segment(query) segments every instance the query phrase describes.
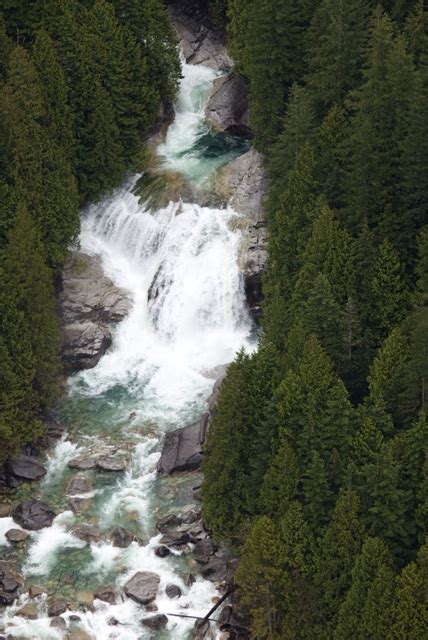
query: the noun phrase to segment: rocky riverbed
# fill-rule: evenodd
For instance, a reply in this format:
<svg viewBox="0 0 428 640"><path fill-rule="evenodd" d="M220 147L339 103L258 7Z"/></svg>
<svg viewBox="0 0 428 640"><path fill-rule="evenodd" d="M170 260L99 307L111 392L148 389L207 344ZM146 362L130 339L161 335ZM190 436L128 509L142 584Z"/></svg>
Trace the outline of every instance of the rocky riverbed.
<svg viewBox="0 0 428 640"><path fill-rule="evenodd" d="M209 185L219 207L210 208L202 195L191 204L174 202L154 215L144 212L129 187L87 212L82 223L82 250L69 254L59 298L64 337L63 360L70 377L68 391L41 447L31 446L5 466L0 478L6 497L0 505L0 538L4 559L0 564L0 603L8 606L2 622L5 633L18 638L66 638L70 640L93 638L246 638L245 622L232 593L213 617L217 622L199 621L232 586L237 560L213 541L201 518L200 469L207 434L227 365L240 345L251 347L252 318L258 318L261 298L261 277L266 263L266 242L262 203L267 183L261 155L251 149L210 174ZM187 63L184 82L189 82L197 105L193 118L211 120L220 131L249 136L246 84L231 72L233 66L219 34L172 10L181 46ZM179 136L189 106L179 104L173 135ZM169 154L168 139L163 153Z"/></svg>

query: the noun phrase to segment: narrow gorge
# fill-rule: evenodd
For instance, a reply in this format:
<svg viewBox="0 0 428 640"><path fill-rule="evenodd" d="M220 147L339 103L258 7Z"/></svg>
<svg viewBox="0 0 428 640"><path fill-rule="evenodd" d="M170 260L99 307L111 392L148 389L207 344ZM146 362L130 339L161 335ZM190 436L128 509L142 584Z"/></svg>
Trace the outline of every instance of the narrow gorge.
<svg viewBox="0 0 428 640"><path fill-rule="evenodd" d="M112 195L82 213L80 249L67 260L60 302L65 340L63 355L69 374L66 392L50 429L51 445L45 469L32 456L22 455L8 465L9 478L20 480L10 513L4 503L0 521L0 542L4 558L0 568L3 601L8 604L0 628L5 637L76 640L221 638L232 637L216 621L231 629L230 607L217 610L213 621L200 626L194 622L204 617L227 589L233 577L236 561L213 543L201 520L200 470L205 433L226 366L241 347L251 351L256 343L266 242L261 202L267 184L259 154L251 148L242 82L231 70L232 64L219 35L174 16L182 53L182 77L174 118L165 133L154 136L152 166L146 174L135 176Z"/></svg>

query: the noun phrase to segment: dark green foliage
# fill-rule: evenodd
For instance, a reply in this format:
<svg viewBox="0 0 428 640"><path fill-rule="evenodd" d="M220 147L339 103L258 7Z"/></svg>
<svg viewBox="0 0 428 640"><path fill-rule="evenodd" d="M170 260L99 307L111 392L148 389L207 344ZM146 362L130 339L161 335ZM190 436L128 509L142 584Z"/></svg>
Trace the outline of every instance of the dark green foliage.
<svg viewBox="0 0 428 640"><path fill-rule="evenodd" d="M238 500L228 515L230 528L240 530L233 542L242 544L239 577L243 598L251 611L253 637L285 640L324 638L371 640L424 637L427 623L426 544L428 509L428 459L427 455L428 305L427 158L428 16L423 2L322 0L312 3L229 1L229 37L239 71L249 78L256 143L265 153L270 182L266 203L269 238L268 268L264 280L263 348L270 344L268 365L255 377L257 356L248 359L244 376L260 387L258 403L251 405L256 389L229 397L234 415L248 414L240 427L251 459L250 472L244 455L223 486L217 502L212 497L208 523L220 537L226 534L215 526L224 495ZM206 487L223 473L225 456L216 458L208 451ZM299 529L302 557L298 564L288 564L289 541ZM225 413L220 433L230 433ZM212 431L210 445L215 450L218 436ZM238 499L240 481L247 488ZM222 394L227 396L230 382L226 381ZM282 51L276 36L282 31ZM264 548L265 534L272 544Z"/></svg>

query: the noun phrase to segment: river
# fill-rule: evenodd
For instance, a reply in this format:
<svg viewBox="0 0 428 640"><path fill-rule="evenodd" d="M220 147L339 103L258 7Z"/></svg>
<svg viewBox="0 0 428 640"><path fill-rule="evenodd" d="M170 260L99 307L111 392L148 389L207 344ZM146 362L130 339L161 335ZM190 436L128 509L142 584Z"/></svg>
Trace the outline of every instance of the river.
<svg viewBox="0 0 428 640"><path fill-rule="evenodd" d="M109 585L118 590L139 570L153 571L161 577L156 603L159 613L181 613L198 616L206 614L218 593L212 583L198 577L190 587L185 577L196 568L189 554L179 550L164 559L153 553L160 540L155 524L161 516L189 505L195 478L190 474L163 477L155 473L165 431L192 423L202 414L214 382L216 365L230 362L239 348L250 345L251 324L245 305L243 281L237 264L241 237L234 210L202 207L194 203L173 203L152 213L146 210L132 190L137 179L82 214L81 249L89 254L100 254L106 274L131 293L133 304L130 314L116 328L112 347L95 368L70 377L67 394L57 412L68 432L48 455L48 473L39 485L20 489L20 497L39 497L53 506L58 514L51 527L31 533L22 550L12 551L3 535L13 524L10 518L0 518L0 542L4 551L16 554L28 587L32 584L45 587L50 599L64 599L72 606L62 615L68 629L51 628L46 595L30 601L37 607L37 618L30 620L16 614L29 600L27 593L6 610L3 622L4 632L14 638L125 640L156 638L182 640L191 637L194 620L169 616L166 630L153 632L140 625L145 608L122 595L114 605L97 600L90 606L85 603L97 589ZM200 142L212 136L202 114L211 85L218 73L204 66L183 65L183 75L176 107L176 118L157 152L166 168L180 172L197 186L209 180L216 168L246 150L245 144L236 143L216 154ZM80 517L68 508L67 488L70 479L83 473L68 468L69 460L106 452L128 460L125 473L84 472L91 489L80 496L88 507ZM124 549L111 545L110 533L117 524L125 527L141 540ZM81 523L98 526L101 538L89 544L72 534L72 528ZM180 586L182 596L171 600L164 591L168 583ZM158 290L157 297L149 301L148 292L155 276ZM214 628L207 637L217 638Z"/></svg>

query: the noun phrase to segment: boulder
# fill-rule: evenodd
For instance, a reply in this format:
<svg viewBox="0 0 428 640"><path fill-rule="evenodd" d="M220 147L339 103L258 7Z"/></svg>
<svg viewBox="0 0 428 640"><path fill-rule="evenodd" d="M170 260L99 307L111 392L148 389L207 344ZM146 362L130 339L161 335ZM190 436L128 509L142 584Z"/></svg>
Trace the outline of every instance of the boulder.
<svg viewBox="0 0 428 640"><path fill-rule="evenodd" d="M34 620L38 618L38 611L37 606L31 603L28 603L25 605L17 611L16 615L22 617L24 617L28 619Z"/></svg>
<svg viewBox="0 0 428 640"><path fill-rule="evenodd" d="M204 578L213 582L222 582L228 579L230 575L227 563L224 559L213 556L209 560L207 564L202 566L201 573Z"/></svg>
<svg viewBox="0 0 428 640"><path fill-rule="evenodd" d="M75 458L68 462L68 467L72 469L83 470L91 470L96 468L97 460L89 458Z"/></svg>
<svg viewBox="0 0 428 640"><path fill-rule="evenodd" d="M170 598L177 598L181 597L182 593L182 592L179 586L174 584L168 584L165 589L166 595Z"/></svg>
<svg viewBox="0 0 428 640"><path fill-rule="evenodd" d="M16 570L15 566L8 562L4 561L0 561L0 604L7 605L12 604L14 600L18 598L20 588L23 586L24 582L23 576Z"/></svg>
<svg viewBox="0 0 428 640"><path fill-rule="evenodd" d="M97 469L104 471L121 472L125 470L127 465L126 460L122 459L111 456L103 456L97 459L96 464Z"/></svg>
<svg viewBox="0 0 428 640"><path fill-rule="evenodd" d="M62 630L65 630L67 627L66 621L61 616L57 616L59 617L52 618L50 623L50 627L55 628Z"/></svg>
<svg viewBox="0 0 428 640"><path fill-rule="evenodd" d="M165 546L160 546L156 548L154 552L157 557L164 558L168 556L172 552Z"/></svg>
<svg viewBox="0 0 428 640"><path fill-rule="evenodd" d="M171 473L177 471L191 471L199 468L201 464L203 456L202 451L206 436L207 418L205 415L201 420L193 424L170 432L166 434L161 456L157 466L158 473Z"/></svg>
<svg viewBox="0 0 428 640"><path fill-rule="evenodd" d="M160 540L160 544L170 547L180 547L186 544L190 541L190 537L188 532L179 532L175 531L168 533L164 534Z"/></svg>
<svg viewBox="0 0 428 640"><path fill-rule="evenodd" d="M267 257L267 235L265 215L263 205L268 186L267 172L264 167L262 154L252 148L246 153L233 160L218 172L218 188L224 191L225 197L229 197L229 205L246 218L246 224L244 224L244 236L241 248L240 263L243 274L247 304L253 317L258 320L261 312L260 308L262 297L262 277L266 269Z"/></svg>
<svg viewBox="0 0 428 640"><path fill-rule="evenodd" d="M62 290L59 297L60 311L64 324L91 321L97 323L115 323L121 321L129 312L131 305L130 297L128 292L114 284L112 280L105 275L100 258L96 256L91 256L81 252L70 252L65 262L63 270Z"/></svg>
<svg viewBox="0 0 428 640"><path fill-rule="evenodd" d="M28 538L29 534L21 529L17 529L13 528L13 529L8 530L5 535L9 542L18 543L25 541Z"/></svg>
<svg viewBox="0 0 428 640"><path fill-rule="evenodd" d="M90 510L93 504L93 500L90 498L72 497L67 500L68 507L72 510L74 514L78 515L82 515Z"/></svg>
<svg viewBox="0 0 428 640"><path fill-rule="evenodd" d="M0 503L0 518L7 517L10 515L12 508L10 504L6 503Z"/></svg>
<svg viewBox="0 0 428 640"><path fill-rule="evenodd" d="M209 557L213 555L215 550L214 546L211 539L207 538L196 543L192 551L192 554L196 561L201 564L205 564L209 562Z"/></svg>
<svg viewBox="0 0 428 640"><path fill-rule="evenodd" d="M51 602L48 606L48 616L54 618L59 616L67 611L67 603L64 601L53 601L55 602Z"/></svg>
<svg viewBox="0 0 428 640"><path fill-rule="evenodd" d="M111 534L111 539L113 546L120 548L126 548L130 546L133 541L138 542L138 538L133 534L124 528L122 527L116 527Z"/></svg>
<svg viewBox="0 0 428 640"><path fill-rule="evenodd" d="M101 538L101 533L98 527L88 524L80 524L71 529L71 533L75 536L89 544L98 542Z"/></svg>
<svg viewBox="0 0 428 640"><path fill-rule="evenodd" d="M225 43L224 35L211 29L208 24L204 24L203 16L197 14L193 5L187 15L183 10L183 3L179 3L168 6L176 32L178 42L186 60L186 62L194 64L202 64L216 70L228 71L233 67L233 62L228 53Z"/></svg>
<svg viewBox="0 0 428 640"><path fill-rule="evenodd" d="M162 629L166 627L168 620L167 616L160 614L141 619L142 624L150 629L157 631Z"/></svg>
<svg viewBox="0 0 428 640"><path fill-rule="evenodd" d="M248 136L252 133L249 124L249 111L248 84L242 77L232 72L229 73L214 80L213 86L205 111L205 116L215 129L235 135Z"/></svg>
<svg viewBox="0 0 428 640"><path fill-rule="evenodd" d="M101 600L110 604L110 605L114 605L116 603L117 595L117 594L113 587L108 586L103 588L96 592L94 597L97 599Z"/></svg>
<svg viewBox="0 0 428 640"><path fill-rule="evenodd" d="M70 372L76 370L94 368L111 344L111 333L107 328L90 321L85 322L68 324L63 326L63 339L62 358L65 369Z"/></svg>
<svg viewBox="0 0 428 640"><path fill-rule="evenodd" d="M31 530L39 530L45 527L50 527L56 515L49 505L36 499L30 499L22 503L21 503L14 508L11 515L14 521L22 527Z"/></svg>
<svg viewBox="0 0 428 640"><path fill-rule="evenodd" d="M183 521L181 517L173 513L172 513L165 516L157 521L156 526L159 532L163 533L167 533L173 529L175 529L181 525Z"/></svg>
<svg viewBox="0 0 428 640"><path fill-rule="evenodd" d="M124 586L124 591L127 596L136 602L145 605L153 601L156 597L160 583L160 579L157 574L152 572L143 571L141 572L137 572Z"/></svg>
<svg viewBox="0 0 428 640"><path fill-rule="evenodd" d="M37 480L43 477L46 473L46 468L34 458L27 455L20 455L8 461L6 465L7 471L16 477L25 480Z"/></svg>
<svg viewBox="0 0 428 640"><path fill-rule="evenodd" d="M36 585L32 585L29 589L29 596L30 598L34 598L47 593L45 589L43 587Z"/></svg>
<svg viewBox="0 0 428 640"><path fill-rule="evenodd" d="M92 486L88 479L82 476L76 476L70 480L67 486L66 493L67 495L71 496L89 492L92 490Z"/></svg>

